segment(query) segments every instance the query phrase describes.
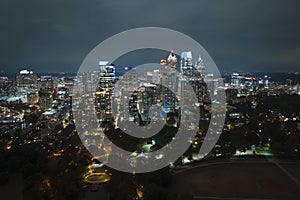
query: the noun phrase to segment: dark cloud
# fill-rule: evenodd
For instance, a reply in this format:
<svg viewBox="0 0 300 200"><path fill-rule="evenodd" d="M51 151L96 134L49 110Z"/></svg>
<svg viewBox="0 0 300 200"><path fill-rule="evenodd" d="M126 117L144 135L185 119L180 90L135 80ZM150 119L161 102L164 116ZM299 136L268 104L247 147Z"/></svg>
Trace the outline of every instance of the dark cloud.
<svg viewBox="0 0 300 200"><path fill-rule="evenodd" d="M76 71L84 58L96 45L108 37L119 32L133 28L147 26L156 26L174 29L182 32L197 40L211 55L221 70L226 71L238 70L243 71L298 71L300 63L300 27L299 23L300 15L300 2L296 0L257 0L247 1L233 0L219 1L205 0L174 1L116 0L107 1L103 0L63 0L41 1L29 0L25 1L17 0L2 0L0 4L0 70L7 72L14 72L21 68L29 66L35 71L44 72Z"/></svg>

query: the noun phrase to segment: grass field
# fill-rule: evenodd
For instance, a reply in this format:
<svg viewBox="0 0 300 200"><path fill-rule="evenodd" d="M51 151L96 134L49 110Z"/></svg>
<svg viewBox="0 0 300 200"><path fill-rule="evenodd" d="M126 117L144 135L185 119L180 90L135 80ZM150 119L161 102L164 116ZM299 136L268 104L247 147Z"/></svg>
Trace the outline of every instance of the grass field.
<svg viewBox="0 0 300 200"><path fill-rule="evenodd" d="M231 199L235 198L240 199L300 199L300 187L285 174L279 167L272 163L265 161L266 162L251 163L244 162L222 163L205 166L200 166L193 169L184 171L175 175L171 185L168 189L174 192L187 192L200 199L206 199L203 197L211 197L211 199ZM300 176L300 164L287 165L283 164L281 166L283 167L299 180Z"/></svg>

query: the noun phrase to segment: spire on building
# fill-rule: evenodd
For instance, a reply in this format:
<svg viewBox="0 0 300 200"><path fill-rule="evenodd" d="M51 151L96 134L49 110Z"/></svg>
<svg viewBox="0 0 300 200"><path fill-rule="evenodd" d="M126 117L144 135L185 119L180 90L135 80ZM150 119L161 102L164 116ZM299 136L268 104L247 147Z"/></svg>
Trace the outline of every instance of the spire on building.
<svg viewBox="0 0 300 200"><path fill-rule="evenodd" d="M202 78L206 77L205 76L205 66L203 61L201 57L201 55L199 55L198 59L195 64L195 68L194 71L195 77Z"/></svg>
<svg viewBox="0 0 300 200"><path fill-rule="evenodd" d="M172 50L169 55L167 60L171 68L172 68L176 69L177 59L177 58L173 50Z"/></svg>

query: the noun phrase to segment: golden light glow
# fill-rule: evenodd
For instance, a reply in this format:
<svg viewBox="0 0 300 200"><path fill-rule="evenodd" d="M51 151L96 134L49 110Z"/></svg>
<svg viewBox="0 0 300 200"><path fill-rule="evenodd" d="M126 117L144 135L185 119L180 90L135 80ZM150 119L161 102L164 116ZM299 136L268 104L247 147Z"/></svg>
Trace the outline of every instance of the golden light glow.
<svg viewBox="0 0 300 200"><path fill-rule="evenodd" d="M97 95L101 95L102 93L102 95L106 94L106 91L97 91L96 93Z"/></svg>

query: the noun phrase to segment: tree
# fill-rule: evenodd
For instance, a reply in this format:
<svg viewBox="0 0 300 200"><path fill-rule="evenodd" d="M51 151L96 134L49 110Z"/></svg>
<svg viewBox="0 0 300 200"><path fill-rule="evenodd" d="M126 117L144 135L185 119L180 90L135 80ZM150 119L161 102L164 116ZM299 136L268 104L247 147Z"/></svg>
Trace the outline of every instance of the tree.
<svg viewBox="0 0 300 200"><path fill-rule="evenodd" d="M1 172L0 175L0 186L4 186L8 184L9 180L9 173L7 172Z"/></svg>
<svg viewBox="0 0 300 200"><path fill-rule="evenodd" d="M38 116L34 113L30 113L32 114L28 114L24 115L24 118L27 123L33 123L33 124L37 122L38 120Z"/></svg>

